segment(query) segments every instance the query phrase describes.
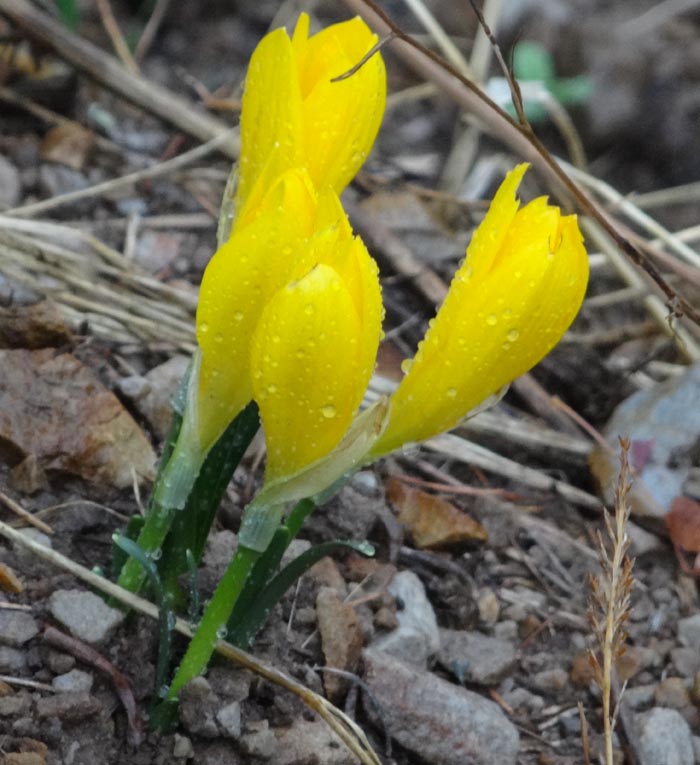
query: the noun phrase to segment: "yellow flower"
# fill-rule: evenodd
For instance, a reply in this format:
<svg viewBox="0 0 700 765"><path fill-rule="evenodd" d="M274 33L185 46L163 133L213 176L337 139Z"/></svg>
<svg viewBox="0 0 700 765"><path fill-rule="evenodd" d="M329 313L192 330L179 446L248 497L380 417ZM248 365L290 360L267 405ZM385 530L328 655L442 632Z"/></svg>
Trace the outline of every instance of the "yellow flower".
<svg viewBox="0 0 700 765"><path fill-rule="evenodd" d="M357 65L377 42L377 38L360 18L333 25L309 37L309 16L301 13L291 40L285 29L277 29L264 37L253 54L246 79L241 118L241 146L236 207L239 215L254 207L272 179L291 166L306 168L315 187L320 190L330 185L339 195L363 164L375 140L383 114L386 98L386 75L381 55L375 54L352 76L337 82L331 80Z"/></svg>
<svg viewBox="0 0 700 765"><path fill-rule="evenodd" d="M543 196L520 208L515 194L528 165L521 164L507 175L468 248L466 260L455 275L446 298L424 338L399 387L391 398L389 425L371 450L374 456L390 452L404 444L423 440L454 427L462 418L492 394L539 362L560 339L578 312L585 293L588 276L588 261L575 216L562 216L558 207L550 206Z"/></svg>
<svg viewBox="0 0 700 765"><path fill-rule="evenodd" d="M329 190L319 201L317 229L297 262L298 279L291 281L274 295L265 307L252 339L251 360L253 394L258 403L267 445L266 484L291 476L333 451L346 432L361 402L373 370L380 335L383 312L377 267L361 240L353 235L337 196Z"/></svg>

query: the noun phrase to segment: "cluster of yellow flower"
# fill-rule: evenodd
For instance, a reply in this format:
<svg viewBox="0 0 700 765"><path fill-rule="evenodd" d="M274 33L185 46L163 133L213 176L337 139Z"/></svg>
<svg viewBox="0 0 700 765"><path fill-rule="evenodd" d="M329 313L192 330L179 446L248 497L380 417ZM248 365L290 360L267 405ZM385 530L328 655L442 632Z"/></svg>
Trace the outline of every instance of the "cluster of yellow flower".
<svg viewBox="0 0 700 765"><path fill-rule="evenodd" d="M354 236L338 196L364 163L379 130L386 99L385 69L380 54L371 55L350 77L335 79L355 66L376 44L377 38L359 17L308 36L309 18L302 14L291 39L283 28L266 35L252 56L246 82L241 119L241 149L234 218L230 236L213 257L204 274L197 317L197 337L201 353L196 386L182 434L204 455L249 400L258 402L268 449L266 483L292 476L330 453L338 445L355 416L373 371L383 315L377 267L360 238ZM580 308L587 282L587 257L574 216L563 216L542 197L520 208L515 194L527 166L520 165L507 175L472 242L443 303L390 403L381 433L368 450L367 458L379 456L410 442L419 441L450 428L487 397L538 362L560 338Z"/></svg>

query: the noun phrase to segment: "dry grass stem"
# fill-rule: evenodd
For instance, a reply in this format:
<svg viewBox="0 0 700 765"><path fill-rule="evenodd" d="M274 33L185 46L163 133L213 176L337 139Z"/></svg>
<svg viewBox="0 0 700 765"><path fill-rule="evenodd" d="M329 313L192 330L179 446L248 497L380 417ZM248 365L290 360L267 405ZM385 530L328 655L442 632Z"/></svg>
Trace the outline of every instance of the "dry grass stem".
<svg viewBox="0 0 700 765"><path fill-rule="evenodd" d="M215 649L218 653L299 697L306 705L320 716L347 747L365 765L381 765L381 761L370 745L364 733L355 722L327 700L276 669L224 641L219 641ZM133 610L157 620L159 616L158 608L148 601L127 591L52 549L43 546L0 520L0 535L12 543L30 551L38 557L73 575L93 588L119 601ZM176 619L175 630L188 638L192 637L192 631L185 619Z"/></svg>
<svg viewBox="0 0 700 765"><path fill-rule="evenodd" d="M624 685L617 694L617 703L614 707L614 689L617 685L615 662L624 653L627 636L626 626L630 613L630 601L634 580L632 574L633 562L628 555L630 542L627 532L627 525L630 515L628 496L630 489L629 441L620 439L620 468L615 495L615 517L613 521L608 513L604 512L605 536L598 531L599 560L600 572L590 578L591 593L589 600L588 616L595 643L590 655L595 681L601 691L605 758L605 765L613 765L613 733Z"/></svg>

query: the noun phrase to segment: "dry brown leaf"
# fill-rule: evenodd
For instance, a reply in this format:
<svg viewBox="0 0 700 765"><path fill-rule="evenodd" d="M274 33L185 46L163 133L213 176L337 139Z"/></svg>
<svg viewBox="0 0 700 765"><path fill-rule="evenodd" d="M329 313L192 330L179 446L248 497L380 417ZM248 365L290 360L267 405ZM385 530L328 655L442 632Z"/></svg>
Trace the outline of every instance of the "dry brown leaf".
<svg viewBox="0 0 700 765"><path fill-rule="evenodd" d="M40 155L43 160L64 165L78 171L82 170L94 144L94 134L77 123L67 122L55 126L48 131L41 142Z"/></svg>
<svg viewBox="0 0 700 765"><path fill-rule="evenodd" d="M416 547L420 549L440 549L474 541L485 541L488 533L482 526L463 511L444 499L413 488L409 488L396 479L390 479L387 485L387 497L399 512L398 519L406 526L412 537Z"/></svg>
<svg viewBox="0 0 700 765"><path fill-rule="evenodd" d="M92 482L124 489L132 484L132 469L140 479L152 479L156 457L150 443L137 424L115 396L98 380L91 370L70 354L45 349L36 351L22 350L0 350L0 449L12 467L32 454L45 473L68 473Z"/></svg>
<svg viewBox="0 0 700 765"><path fill-rule="evenodd" d="M4 563L0 562L0 589L15 594L23 593L24 587L21 581L10 567Z"/></svg>

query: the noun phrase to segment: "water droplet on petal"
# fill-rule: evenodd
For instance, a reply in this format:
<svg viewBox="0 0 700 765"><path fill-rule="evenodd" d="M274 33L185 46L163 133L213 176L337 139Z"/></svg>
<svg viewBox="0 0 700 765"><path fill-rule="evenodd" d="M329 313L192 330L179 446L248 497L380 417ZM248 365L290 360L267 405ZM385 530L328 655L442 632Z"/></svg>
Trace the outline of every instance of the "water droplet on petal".
<svg viewBox="0 0 700 765"><path fill-rule="evenodd" d="M404 359L401 363L400 367L402 372L407 375L409 371L410 370L413 363L413 359Z"/></svg>
<svg viewBox="0 0 700 765"><path fill-rule="evenodd" d="M332 405L327 405L321 408L321 413L323 417L327 419L333 419L336 415L336 408Z"/></svg>
<svg viewBox="0 0 700 765"><path fill-rule="evenodd" d="M447 396L452 399L456 398L457 394L457 389L453 387L451 387L447 389Z"/></svg>
<svg viewBox="0 0 700 765"><path fill-rule="evenodd" d="M244 315L242 311L236 311L233 313L233 317L235 321L240 321L243 319Z"/></svg>
<svg viewBox="0 0 700 765"><path fill-rule="evenodd" d="M209 329L209 325L205 322L201 322L199 325L199 331L202 333L207 333Z"/></svg>
<svg viewBox="0 0 700 765"><path fill-rule="evenodd" d="M506 336L509 342L515 342L519 337L519 331L514 328L510 330L509 331Z"/></svg>
<svg viewBox="0 0 700 765"><path fill-rule="evenodd" d="M494 326L496 325L498 320L496 315L494 314L489 314L486 318L486 324L489 326Z"/></svg>
<svg viewBox="0 0 700 765"><path fill-rule="evenodd" d="M275 384L271 384L267 386L267 389L268 393L273 394L277 392L277 387Z"/></svg>

